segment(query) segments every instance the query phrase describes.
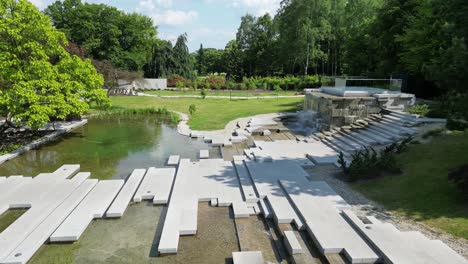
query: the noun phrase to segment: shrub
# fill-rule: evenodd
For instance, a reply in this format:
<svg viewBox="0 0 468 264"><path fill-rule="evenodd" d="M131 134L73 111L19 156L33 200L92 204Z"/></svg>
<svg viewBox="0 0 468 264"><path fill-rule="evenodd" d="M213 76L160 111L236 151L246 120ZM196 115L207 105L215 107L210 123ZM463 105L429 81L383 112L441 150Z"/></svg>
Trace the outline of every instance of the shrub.
<svg viewBox="0 0 468 264"><path fill-rule="evenodd" d="M408 109L408 112L412 114L416 114L422 116L427 116L430 111L430 106L426 104L421 104L419 105L415 105Z"/></svg>
<svg viewBox="0 0 468 264"><path fill-rule="evenodd" d="M446 129L440 128L436 128L438 129L434 129L429 131L425 133L421 136L424 139L426 139L430 137L436 137L441 135L445 130Z"/></svg>
<svg viewBox="0 0 468 264"><path fill-rule="evenodd" d="M180 89L184 88L184 83L182 81L178 81L176 84L176 87Z"/></svg>
<svg viewBox="0 0 468 264"><path fill-rule="evenodd" d="M355 181L364 178L370 178L379 176L384 172L397 173L401 172L398 166L395 155L403 152L407 150L407 146L413 141L413 137L409 137L398 143L393 143L382 150L378 153L372 148L365 148L356 152L351 155L351 161L349 167L345 160L343 153L339 154L338 161L343 172L348 178L349 181Z"/></svg>
<svg viewBox="0 0 468 264"><path fill-rule="evenodd" d="M177 87L177 83L182 82L180 83L185 84L186 82L185 78L184 78L181 76L175 75L168 78L167 79L167 86L170 87L174 88Z"/></svg>
<svg viewBox="0 0 468 264"><path fill-rule="evenodd" d="M451 130L455 130L462 131L466 129L468 129L468 121L461 119L457 119L449 118L446 125L447 129Z"/></svg>
<svg viewBox="0 0 468 264"><path fill-rule="evenodd" d="M201 93L202 98L205 99L206 97L206 92L205 88L202 88Z"/></svg>
<svg viewBox="0 0 468 264"><path fill-rule="evenodd" d="M198 89L198 81L194 81L193 85L193 89L196 90Z"/></svg>
<svg viewBox="0 0 468 264"><path fill-rule="evenodd" d="M195 113L197 109L195 104L191 104L189 107L189 111L190 115L196 114Z"/></svg>
<svg viewBox="0 0 468 264"><path fill-rule="evenodd" d="M468 200L468 164L466 164L452 171L448 174L448 178L450 182L454 183L462 193L463 196L465 200Z"/></svg>

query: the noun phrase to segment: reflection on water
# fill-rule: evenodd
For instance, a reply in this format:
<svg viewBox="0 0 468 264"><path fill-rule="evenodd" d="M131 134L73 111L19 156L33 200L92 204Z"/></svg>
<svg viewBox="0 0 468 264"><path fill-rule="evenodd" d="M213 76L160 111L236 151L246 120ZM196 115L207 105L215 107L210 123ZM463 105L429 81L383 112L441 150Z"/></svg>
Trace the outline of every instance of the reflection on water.
<svg viewBox="0 0 468 264"><path fill-rule="evenodd" d="M71 133L37 150L32 150L10 161L0 165L0 175L16 175L35 176L40 173L53 171L64 164L81 164L81 171L90 171L93 178L105 179L114 178L126 178L134 168L145 168L153 166L163 166L170 154L182 155L180 157L195 159L199 150L208 148L208 146L200 140L194 140L179 134L173 126L164 123L154 117L142 116L129 118L116 117L103 119L91 119L88 124L75 130Z"/></svg>
<svg viewBox="0 0 468 264"><path fill-rule="evenodd" d="M214 207L209 207L207 203L201 203L199 207L198 228L197 236L183 236L179 241L179 254L158 257L154 256L154 252L157 247L158 237L157 227L162 225L164 207L143 203L131 205L122 218L115 220L98 220L92 222L78 242L71 244L53 244L43 246L29 262L34 264L77 263L153 263L158 264L181 263L227 263L233 251L239 251L234 224L228 208Z"/></svg>

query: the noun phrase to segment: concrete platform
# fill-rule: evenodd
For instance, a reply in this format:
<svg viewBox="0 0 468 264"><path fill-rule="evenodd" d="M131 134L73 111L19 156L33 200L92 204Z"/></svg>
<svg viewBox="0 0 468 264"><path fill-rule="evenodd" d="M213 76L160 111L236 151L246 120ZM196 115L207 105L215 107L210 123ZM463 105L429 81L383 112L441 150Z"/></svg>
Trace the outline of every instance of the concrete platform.
<svg viewBox="0 0 468 264"><path fill-rule="evenodd" d="M299 254L303 253L303 250L296 236L293 231L284 231L284 235L285 243L287 249L290 254L290 255Z"/></svg>
<svg viewBox="0 0 468 264"><path fill-rule="evenodd" d="M261 251L246 251L242 252L234 252L232 253L233 257L233 264L265 264L265 262Z"/></svg>
<svg viewBox="0 0 468 264"><path fill-rule="evenodd" d="M27 263L32 257L49 238L52 234L81 201L92 190L99 180L87 180L80 185L40 224L4 259L0 261L2 263Z"/></svg>
<svg viewBox="0 0 468 264"><path fill-rule="evenodd" d="M144 178L134 196L133 199L134 202L140 202L143 200L153 200L153 204L168 204L170 194L174 180L176 169L174 168L155 168L153 167L148 169Z"/></svg>
<svg viewBox="0 0 468 264"><path fill-rule="evenodd" d="M117 194L123 186L124 182L123 180L107 180L98 182L93 189L50 237L50 242L66 242L77 241L93 219L103 217L105 212L114 199Z"/></svg>
<svg viewBox="0 0 468 264"><path fill-rule="evenodd" d="M243 161L237 161L235 160L234 162L236 170L239 180L241 184L241 188L245 202L250 203L254 203L258 201L259 199L256 194L255 191L252 181L246 167L245 166Z"/></svg>
<svg viewBox="0 0 468 264"><path fill-rule="evenodd" d="M351 263L375 263L379 257L344 218L341 214L341 209L345 209L349 208L348 204L338 195L324 182L310 182L310 184L295 180L280 180L281 184L288 194L295 207L300 213L307 225L307 230L322 254L337 253L343 253Z"/></svg>
<svg viewBox="0 0 468 264"><path fill-rule="evenodd" d="M111 206L106 213L106 217L115 218L122 217L127 208L129 203L134 195L142 180L146 172L146 169L135 169L125 182L125 184L120 191L118 195L113 202Z"/></svg>
<svg viewBox="0 0 468 264"><path fill-rule="evenodd" d="M172 166L176 166L178 165L180 160L180 156L178 155L171 155L168 160L167 165Z"/></svg>
<svg viewBox="0 0 468 264"><path fill-rule="evenodd" d="M24 205L22 208L29 208L25 213L0 234L0 261L6 257L28 237L67 197L91 175L88 173L82 173L76 175L72 180L65 180L45 179L36 181L30 180L23 184L12 193L9 196L2 204L10 204L9 208L15 208L15 206Z"/></svg>
<svg viewBox="0 0 468 264"><path fill-rule="evenodd" d="M401 263L405 264L434 263L443 263L464 264L468 263L465 259L440 241L428 239L419 232L401 232L392 225L381 222L374 218L368 217L368 224L364 224L351 210L346 210L342 213L360 232L369 242L383 257L384 263Z"/></svg>
<svg viewBox="0 0 468 264"><path fill-rule="evenodd" d="M284 160L280 161L276 161L272 163L260 163L252 161L246 161L245 163L254 182L256 191L261 198L265 198L271 208L275 221L283 224L294 223L299 230L305 228L304 223L290 204L286 195L280 186L278 180L283 179L288 179L292 175L296 175L303 178L305 181L308 174L303 169L294 162Z"/></svg>
<svg viewBox="0 0 468 264"><path fill-rule="evenodd" d="M172 194L162 232L158 250L162 254L172 253L176 253L178 249L179 235L191 235L196 233L197 227L198 202L217 200L217 206L233 206L234 217L245 217L247 212L251 212L244 201L242 195L237 175L232 162L225 161L221 159L207 159L197 162L193 162L187 159L181 159L175 180Z"/></svg>
<svg viewBox="0 0 468 264"><path fill-rule="evenodd" d="M199 158L202 159L208 159L209 157L209 151L207 150L200 150L199 154Z"/></svg>

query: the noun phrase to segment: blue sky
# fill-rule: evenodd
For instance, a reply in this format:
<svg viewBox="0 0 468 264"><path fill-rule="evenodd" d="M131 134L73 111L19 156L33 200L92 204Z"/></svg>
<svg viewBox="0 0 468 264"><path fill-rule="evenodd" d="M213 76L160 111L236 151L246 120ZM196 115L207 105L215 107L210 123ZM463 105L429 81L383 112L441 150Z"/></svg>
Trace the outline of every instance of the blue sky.
<svg viewBox="0 0 468 264"><path fill-rule="evenodd" d="M255 15L262 15L267 12L274 15L279 7L281 0L196 0L194 1L186 0L88 0L84 2L97 3L104 3L118 8L127 12L136 12L150 16L158 27L158 32L159 38L173 41L181 34L185 32L188 34L188 44L191 52L197 50L202 42L205 48L224 48L228 41L235 38L235 34L240 23L240 18L247 13ZM29 0L42 10L56 0Z"/></svg>

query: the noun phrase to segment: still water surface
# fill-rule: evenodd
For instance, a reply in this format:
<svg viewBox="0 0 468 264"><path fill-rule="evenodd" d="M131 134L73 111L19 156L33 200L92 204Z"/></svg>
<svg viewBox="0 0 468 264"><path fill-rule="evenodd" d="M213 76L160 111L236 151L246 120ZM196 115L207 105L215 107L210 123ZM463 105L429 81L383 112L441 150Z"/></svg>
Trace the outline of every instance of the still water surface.
<svg viewBox="0 0 468 264"><path fill-rule="evenodd" d="M107 179L114 178L125 178L136 168L160 167L164 166L169 156L175 154L179 155L183 158L196 159L200 149L209 149L208 145L201 140L195 140L178 134L175 126L162 121L156 117L141 116L137 117L116 117L101 119L90 119L88 124L53 142L36 150L32 150L12 160L0 165L0 174L5 176L14 175L35 176L40 173L51 172L65 164L81 164L81 172L91 172L91 178ZM211 149L211 155L218 156L217 149Z"/></svg>

